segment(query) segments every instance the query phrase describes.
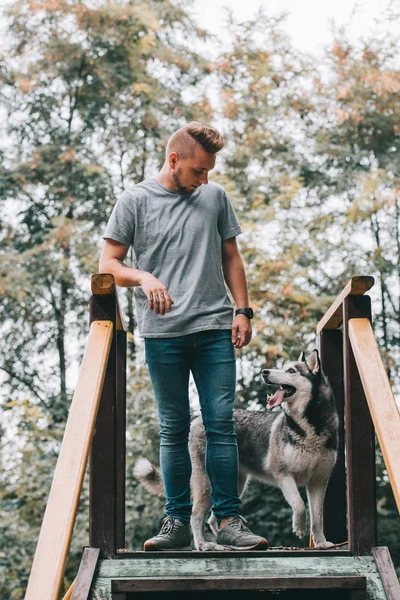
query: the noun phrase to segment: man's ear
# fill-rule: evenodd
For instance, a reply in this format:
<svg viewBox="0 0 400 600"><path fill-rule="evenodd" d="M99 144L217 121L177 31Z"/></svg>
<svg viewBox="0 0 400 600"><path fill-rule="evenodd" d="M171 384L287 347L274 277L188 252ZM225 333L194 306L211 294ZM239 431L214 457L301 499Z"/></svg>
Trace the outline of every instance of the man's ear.
<svg viewBox="0 0 400 600"><path fill-rule="evenodd" d="M312 374L316 374L321 371L321 365L318 350L314 349L311 354L307 362L309 368Z"/></svg>
<svg viewBox="0 0 400 600"><path fill-rule="evenodd" d="M301 362L306 362L305 355L304 351L302 351L299 356L298 361Z"/></svg>
<svg viewBox="0 0 400 600"><path fill-rule="evenodd" d="M169 166L173 169L175 169L177 161L178 161L179 157L178 153L174 151L169 154Z"/></svg>

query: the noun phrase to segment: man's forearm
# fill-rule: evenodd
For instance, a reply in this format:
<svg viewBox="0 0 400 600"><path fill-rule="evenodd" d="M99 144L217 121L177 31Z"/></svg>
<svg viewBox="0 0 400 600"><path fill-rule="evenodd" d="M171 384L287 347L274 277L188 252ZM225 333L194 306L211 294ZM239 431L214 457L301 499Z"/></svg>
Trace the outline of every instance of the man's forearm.
<svg viewBox="0 0 400 600"><path fill-rule="evenodd" d="M223 272L225 280L232 295L237 308L249 307L249 301L247 283L243 262L239 254L228 261L223 262Z"/></svg>
<svg viewBox="0 0 400 600"><path fill-rule="evenodd" d="M143 277L148 274L147 272L127 266L123 262L116 259L108 259L110 260L100 262L99 267L99 273L110 273L114 276L116 284L121 287L132 287L141 286L142 284Z"/></svg>

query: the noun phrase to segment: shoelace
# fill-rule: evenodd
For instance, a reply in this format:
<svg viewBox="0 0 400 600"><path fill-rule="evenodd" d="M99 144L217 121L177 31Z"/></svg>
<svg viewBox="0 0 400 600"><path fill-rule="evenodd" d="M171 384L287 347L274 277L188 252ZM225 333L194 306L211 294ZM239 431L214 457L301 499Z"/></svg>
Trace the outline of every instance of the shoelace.
<svg viewBox="0 0 400 600"><path fill-rule="evenodd" d="M249 531L248 527L247 526L248 523L246 519L240 515L230 518L228 522L231 527L240 531Z"/></svg>
<svg viewBox="0 0 400 600"><path fill-rule="evenodd" d="M173 530L174 526L174 521L173 517L168 517L164 519L160 532L161 533L165 534L170 532Z"/></svg>

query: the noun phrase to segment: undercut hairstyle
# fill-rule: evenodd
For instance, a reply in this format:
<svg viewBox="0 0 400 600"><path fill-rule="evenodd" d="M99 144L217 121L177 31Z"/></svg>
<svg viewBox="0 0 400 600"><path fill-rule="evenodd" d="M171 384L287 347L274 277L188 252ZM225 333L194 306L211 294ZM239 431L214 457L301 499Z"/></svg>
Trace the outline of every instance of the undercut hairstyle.
<svg viewBox="0 0 400 600"><path fill-rule="evenodd" d="M180 158L192 158L195 154L196 146L199 145L209 154L215 154L223 148L224 144L224 140L221 134L216 129L204 125L198 122L193 121L181 128L172 135L168 141L166 149L166 158L172 152L177 152Z"/></svg>

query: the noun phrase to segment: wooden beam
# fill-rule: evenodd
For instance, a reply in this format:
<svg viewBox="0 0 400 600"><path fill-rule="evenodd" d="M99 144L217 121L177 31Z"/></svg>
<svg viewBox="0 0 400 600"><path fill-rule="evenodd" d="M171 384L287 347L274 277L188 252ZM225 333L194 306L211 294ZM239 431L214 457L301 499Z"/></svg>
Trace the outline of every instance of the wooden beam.
<svg viewBox="0 0 400 600"><path fill-rule="evenodd" d="M94 575L99 557L101 551L97 548L86 547L84 550L73 590L72 596L71 600L88 600Z"/></svg>
<svg viewBox="0 0 400 600"><path fill-rule="evenodd" d="M345 299L349 296L358 296L362 295L374 285L374 278L371 276L354 276L345 287L319 322L317 326L317 334L321 332L324 329L337 329L341 324L343 320L343 310L342 305Z"/></svg>
<svg viewBox="0 0 400 600"><path fill-rule="evenodd" d="M126 362L127 336L126 331L117 331L117 338L116 342L117 346L116 383L117 392L116 399L116 459L117 463L116 482L116 509L117 513L116 525L117 529L116 534L116 542L117 548L125 548L125 512L126 490Z"/></svg>
<svg viewBox="0 0 400 600"><path fill-rule="evenodd" d="M215 577L200 577L157 577L147 578L141 577L128 579L112 580L112 592L169 592L203 590L264 590L287 589L309 590L311 589L366 590L366 578L362 576L320 576L310 577L304 576L296 577L231 577L227 576Z"/></svg>
<svg viewBox="0 0 400 600"><path fill-rule="evenodd" d="M102 392L92 443L90 457L89 508L89 545L96 548L100 548L103 554L110 557L115 555L117 548L117 483L117 455L116 432L117 396L117 382L116 378L117 364L117 332L114 332ZM111 320L116 323L116 294L109 295L93 295L90 299L90 320Z"/></svg>
<svg viewBox="0 0 400 600"><path fill-rule="evenodd" d="M349 321L353 318L364 318L371 319L371 300L369 296L348 296L343 303L344 377L345 387L345 414L346 436L347 482L348 532L350 551L357 555L371 553L373 547L377 545L376 484L375 473L375 435L372 420L354 355L349 338Z"/></svg>
<svg viewBox="0 0 400 600"><path fill-rule="evenodd" d="M322 368L331 385L334 395L339 418L339 441L337 461L328 483L324 506L324 531L326 539L334 543L340 543L347 540L346 474L345 469L345 462L344 397L343 354L343 334L341 330L330 330L324 329L318 334Z"/></svg>
<svg viewBox="0 0 400 600"><path fill-rule="evenodd" d="M25 600L56 600L59 596L80 494L96 417L113 335L113 324L108 321L96 321L91 324L90 331L79 375L76 389L73 398L47 504L25 596Z"/></svg>
<svg viewBox="0 0 400 600"><path fill-rule="evenodd" d="M371 325L368 319L350 319L349 324L349 337L374 425L398 508L400 512L400 414L392 390Z"/></svg>
<svg viewBox="0 0 400 600"><path fill-rule="evenodd" d="M114 294L116 287L114 277L112 274L93 274L91 278L91 290L93 295L107 295Z"/></svg>
<svg viewBox="0 0 400 600"><path fill-rule="evenodd" d="M400 585L391 557L387 547L373 547L373 554L381 579L388 600L399 600L400 596Z"/></svg>
<svg viewBox="0 0 400 600"><path fill-rule="evenodd" d="M125 322L123 314L120 307L114 276L111 274L93 274L91 278L91 291L94 296L98 296L115 295L116 297L117 308L116 319L116 329L126 331L128 330L127 325Z"/></svg>

